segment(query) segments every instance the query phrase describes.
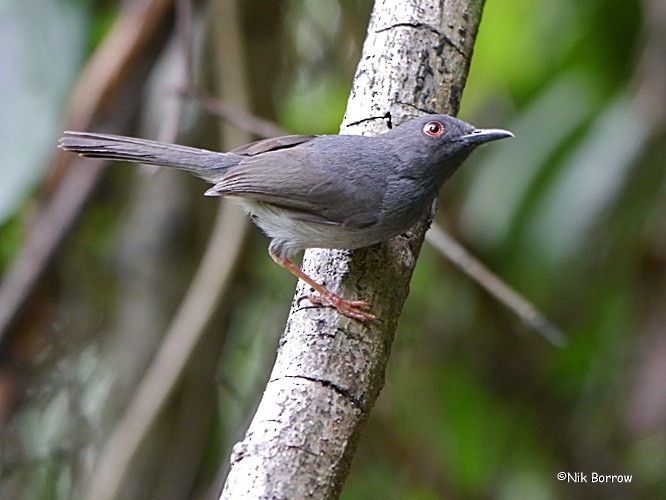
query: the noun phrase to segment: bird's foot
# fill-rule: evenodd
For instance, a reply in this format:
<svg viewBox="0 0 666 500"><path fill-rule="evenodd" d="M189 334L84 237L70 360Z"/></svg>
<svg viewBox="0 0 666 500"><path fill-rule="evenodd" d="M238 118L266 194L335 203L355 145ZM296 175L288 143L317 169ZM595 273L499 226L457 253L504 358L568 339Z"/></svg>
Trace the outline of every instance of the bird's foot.
<svg viewBox="0 0 666 500"><path fill-rule="evenodd" d="M328 292L326 295L312 295L308 297L308 300L314 304L333 307L337 309L342 314L346 316L363 322L377 320L376 316L366 311L359 309L370 307L371 304L365 301L359 300L348 300L332 292Z"/></svg>

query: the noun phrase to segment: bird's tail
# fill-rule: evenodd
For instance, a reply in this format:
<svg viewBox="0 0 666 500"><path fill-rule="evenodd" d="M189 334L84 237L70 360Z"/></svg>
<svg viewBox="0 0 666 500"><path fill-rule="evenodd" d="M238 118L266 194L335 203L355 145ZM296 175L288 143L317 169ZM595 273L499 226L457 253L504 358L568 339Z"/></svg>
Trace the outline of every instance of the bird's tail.
<svg viewBox="0 0 666 500"><path fill-rule="evenodd" d="M184 146L164 143L129 137L95 133L66 131L60 140L58 146L63 150L77 153L85 157L124 161L137 162L154 165L172 167L188 171L211 182L217 181L226 169L238 163L240 158L233 155Z"/></svg>

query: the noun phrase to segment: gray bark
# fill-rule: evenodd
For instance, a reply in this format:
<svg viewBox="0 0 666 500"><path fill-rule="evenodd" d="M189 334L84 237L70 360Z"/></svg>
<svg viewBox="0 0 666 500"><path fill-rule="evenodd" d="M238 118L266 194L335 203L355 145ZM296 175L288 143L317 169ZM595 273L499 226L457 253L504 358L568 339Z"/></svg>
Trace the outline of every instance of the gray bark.
<svg viewBox="0 0 666 500"><path fill-rule="evenodd" d="M367 325L343 316L333 309L312 306L305 298L312 293L305 284L299 283L273 371L260 404L243 441L235 445L231 460L231 468L221 498L336 498L341 491L363 426L383 384L386 363L401 310L408 293L412 272L432 214L425 214L423 220L411 232L374 247L353 251L311 249L305 252L303 270L325 286L347 298L368 300L380 320ZM484 0L380 0L375 3L361 59L356 74L341 133L376 134L425 112L456 113L464 86Z"/></svg>

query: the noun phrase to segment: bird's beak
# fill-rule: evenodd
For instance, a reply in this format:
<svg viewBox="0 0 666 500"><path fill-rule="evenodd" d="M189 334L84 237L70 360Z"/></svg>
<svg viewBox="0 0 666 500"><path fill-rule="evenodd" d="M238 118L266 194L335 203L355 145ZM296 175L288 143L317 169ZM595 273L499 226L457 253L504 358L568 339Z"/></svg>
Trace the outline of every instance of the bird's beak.
<svg viewBox="0 0 666 500"><path fill-rule="evenodd" d="M508 131L500 129L475 129L470 133L462 136L458 139L471 143L478 143L478 144L492 141L510 137L514 137L514 134Z"/></svg>

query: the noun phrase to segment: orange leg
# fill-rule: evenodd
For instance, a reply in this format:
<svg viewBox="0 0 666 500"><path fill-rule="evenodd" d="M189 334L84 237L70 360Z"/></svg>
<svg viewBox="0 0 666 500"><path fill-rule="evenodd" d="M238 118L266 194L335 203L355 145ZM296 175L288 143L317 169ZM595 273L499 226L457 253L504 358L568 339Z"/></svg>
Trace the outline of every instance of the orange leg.
<svg viewBox="0 0 666 500"><path fill-rule="evenodd" d="M309 285L321 295L319 296L310 296L309 299L312 303L335 307L343 315L362 321L368 321L377 319L376 316L368 312L357 309L360 307L369 307L370 303L359 300L351 300L345 299L339 295L331 292L308 276L288 258L281 258L269 251L269 253L275 262L286 269L290 272Z"/></svg>

